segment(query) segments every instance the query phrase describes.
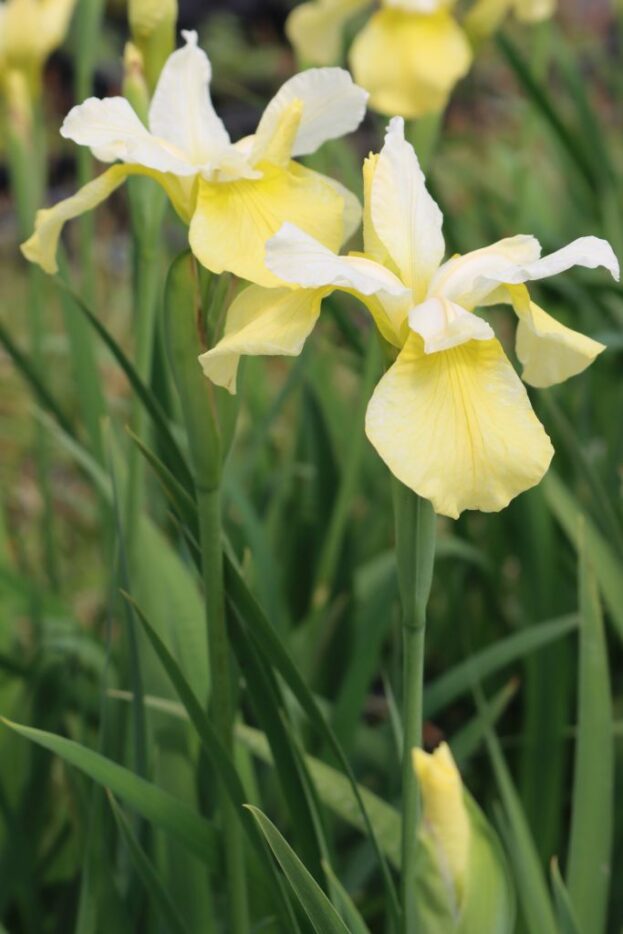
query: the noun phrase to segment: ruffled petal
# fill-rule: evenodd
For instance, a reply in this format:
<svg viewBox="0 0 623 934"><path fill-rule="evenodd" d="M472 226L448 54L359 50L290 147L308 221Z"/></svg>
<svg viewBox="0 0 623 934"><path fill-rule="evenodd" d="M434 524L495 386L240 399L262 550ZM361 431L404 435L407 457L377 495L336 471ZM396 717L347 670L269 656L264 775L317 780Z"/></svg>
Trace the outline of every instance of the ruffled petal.
<svg viewBox="0 0 623 934"><path fill-rule="evenodd" d="M538 483L548 469L553 453L551 442L533 411L525 389L497 341L473 341L443 352L426 356L420 336L412 335L394 364L380 381L371 399L366 416L366 431L369 439L389 468L399 480L432 503L438 513L457 518L463 510L500 511L517 495Z"/></svg>
<svg viewBox="0 0 623 934"><path fill-rule="evenodd" d="M610 244L606 240L591 236L579 238L556 252L532 262L524 262L520 261L502 268L487 276L494 282L509 284L517 284L551 277L576 266L592 269L603 267L618 281L620 276L619 263Z"/></svg>
<svg viewBox="0 0 623 934"><path fill-rule="evenodd" d="M191 248L201 263L214 272L230 271L242 278L269 287L283 284L265 265L266 243L286 221L290 221L332 249L339 249L344 236L344 199L318 175L293 162L287 170L263 165L264 176L258 181L242 180L223 184L200 181L197 208L191 222L189 236Z"/></svg>
<svg viewBox="0 0 623 934"><path fill-rule="evenodd" d="M545 388L562 382L582 372L606 349L603 344L563 325L530 300L527 289L523 285L508 288L519 320L516 337L516 354L523 367L522 378L529 385L539 388Z"/></svg>
<svg viewBox="0 0 623 934"><path fill-rule="evenodd" d="M224 336L215 347L199 357L205 376L235 395L238 368L241 355L272 355L295 356L300 353L319 316L322 299L326 293L322 290L288 289L281 288L269 289L251 285L240 293L228 309Z"/></svg>
<svg viewBox="0 0 623 934"><path fill-rule="evenodd" d="M254 158L259 161L277 130L283 113L296 101L301 101L302 109L299 127L292 144L292 157L314 153L326 141L341 137L355 130L361 123L365 115L368 93L354 83L349 73L342 68L314 68L296 75L285 83L268 105L259 123L254 139Z"/></svg>
<svg viewBox="0 0 623 934"><path fill-rule="evenodd" d="M472 59L470 46L462 29L447 11L443 11L430 15L405 12L401 10L383 9L374 14L355 40L351 49L350 60L355 80L369 91L371 96L369 104L372 108L388 115L400 114L407 119L441 111L445 106L453 87L468 72Z"/></svg>
<svg viewBox="0 0 623 934"><path fill-rule="evenodd" d="M370 0L312 0L312 2L302 3L291 12L286 23L286 33L297 54L303 61L317 65L331 65L341 58L343 29L347 21L358 12L369 5Z"/></svg>
<svg viewBox="0 0 623 934"><path fill-rule="evenodd" d="M370 310L383 336L396 346L402 346L407 315L412 303L411 294L394 274L377 263L365 257L355 256L339 256L290 224L285 224L278 233L268 242L266 252L266 264L280 280L306 288L337 288L355 295L363 301Z"/></svg>
<svg viewBox="0 0 623 934"><path fill-rule="evenodd" d="M190 216L190 206L193 200L192 183L182 179L160 173L135 165L120 164L112 167L84 186L72 196L56 204L50 208L39 210L36 215L34 232L28 240L21 245L21 251L28 260L39 265L49 274L55 274L58 270L56 255L60 236L65 223L93 209L109 197L129 176L138 175L150 177L159 183L165 190L183 220L188 223Z"/></svg>
<svg viewBox="0 0 623 934"><path fill-rule="evenodd" d="M439 296L457 303L470 310L476 307L489 304L493 293L497 290L500 281L496 278L500 270L507 270L510 264L531 263L540 258L541 248L539 242L534 237L527 235L520 235L501 240L487 247L462 255L454 256L440 267L430 283L428 296Z"/></svg>
<svg viewBox="0 0 623 934"><path fill-rule="evenodd" d="M197 46L197 32L182 32L186 44L169 57L161 73L149 110L149 125L152 133L166 141L183 153L193 166L208 165L217 166L230 146L230 138L221 120L215 112L211 100L209 88L212 71L208 56Z"/></svg>
<svg viewBox="0 0 623 934"><path fill-rule="evenodd" d="M442 230L443 217L439 208L426 189L425 179L412 146L404 139L404 120L398 116L390 121L383 148L375 164L370 191L371 220L377 237L381 241L399 272L402 280L411 289L416 302L424 299L430 281L442 260L445 248Z"/></svg>
<svg viewBox="0 0 623 934"><path fill-rule="evenodd" d="M127 163L136 164L162 172L170 172L180 176L189 176L197 173L197 168L191 164L184 153L167 142L152 135L142 123L128 101L120 96L106 99L90 98L73 108L66 117L60 131L63 137L90 148L100 161L111 162L118 160Z"/></svg>

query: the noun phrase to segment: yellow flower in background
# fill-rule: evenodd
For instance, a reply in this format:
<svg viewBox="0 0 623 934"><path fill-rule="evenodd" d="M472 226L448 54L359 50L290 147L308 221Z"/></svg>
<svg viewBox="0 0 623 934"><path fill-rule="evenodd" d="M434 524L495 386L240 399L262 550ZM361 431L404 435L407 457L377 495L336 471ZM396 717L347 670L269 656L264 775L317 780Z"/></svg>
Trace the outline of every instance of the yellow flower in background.
<svg viewBox="0 0 623 934"><path fill-rule="evenodd" d="M557 0L478 0L467 15L465 23L466 29L470 36L476 40L488 37L496 31L507 16L512 13L520 22L529 23L535 23L543 21L554 15L557 7Z"/></svg>
<svg viewBox="0 0 623 934"><path fill-rule="evenodd" d="M265 262L282 283L281 289L248 288L235 300L227 320L224 339L199 359L208 378L234 391L237 364L240 354L298 354L318 316L322 298L335 288L357 295L368 307L382 336L397 350L397 357L374 391L366 416L366 434L397 479L434 504L436 512L455 518L464 510L499 511L520 493L537 484L547 470L553 454L552 444L534 413L526 391L487 320L477 311L495 304L510 303L519 318L515 348L523 369L523 381L537 387L551 386L583 371L603 349L603 345L559 323L531 300L524 283L554 275L576 265L592 268L603 266L618 279L619 265L608 242L587 236L542 259L536 238L522 235L501 240L491 246L445 261L441 211L429 194L413 148L405 141L403 119L391 120L382 152L365 164L364 255L338 256L289 223L268 243Z"/></svg>
<svg viewBox="0 0 623 934"><path fill-rule="evenodd" d="M452 14L453 0L382 0L380 9L376 11L356 37L350 51L350 64L355 80L370 92L370 106L384 114L399 113L407 119L443 110L454 86L468 72L472 59L471 48L465 33ZM342 41L342 30L350 17L371 4L360 0L313 0L295 8L288 19L287 28L288 37L302 59L312 63L327 63L338 59Z"/></svg>
<svg viewBox="0 0 623 934"><path fill-rule="evenodd" d="M32 89L37 90L43 66L50 53L62 43L67 32L76 0L8 0L0 5L0 76L14 70L26 75Z"/></svg>
<svg viewBox="0 0 623 934"><path fill-rule="evenodd" d="M464 800L462 779L448 745L444 741L430 754L419 748L412 749L413 767L417 776L422 802L423 831L432 841L440 872L452 894L454 906L457 910L462 901L469 863L471 839L471 826Z"/></svg>
<svg viewBox="0 0 623 934"><path fill-rule="evenodd" d="M68 199L37 214L34 234L21 246L25 256L51 274L57 271L56 250L64 222L97 206L131 175L150 176L163 186L180 218L189 225L189 244L200 263L216 273L227 271L270 287L279 282L264 264L265 243L287 219L336 251L359 225L360 209L357 199L340 184L293 161L293 157L312 153L326 141L357 129L365 113L367 93L355 85L347 71L339 68L312 69L287 81L266 108L254 135L232 144L224 125L213 109L209 92L211 65L205 53L197 47L197 33L185 32L186 45L169 56L151 102L147 129L125 98L89 99L71 110L60 129L63 136L89 148L101 162L121 161Z"/></svg>

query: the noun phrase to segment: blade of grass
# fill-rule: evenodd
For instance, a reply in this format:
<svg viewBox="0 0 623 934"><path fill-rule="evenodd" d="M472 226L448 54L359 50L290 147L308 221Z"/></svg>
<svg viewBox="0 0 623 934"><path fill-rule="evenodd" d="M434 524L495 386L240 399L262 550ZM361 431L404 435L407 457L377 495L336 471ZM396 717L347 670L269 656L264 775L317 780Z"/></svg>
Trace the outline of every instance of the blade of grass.
<svg viewBox="0 0 623 934"><path fill-rule="evenodd" d="M550 873L559 930L559 934L581 934L581 932L568 891L561 876L557 857L553 857L550 864Z"/></svg>
<svg viewBox="0 0 623 934"><path fill-rule="evenodd" d="M578 618L575 613L537 624L498 641L475 653L443 675L425 689L424 711L426 716L432 717L458 697L467 692L478 682L515 661L574 631L578 625Z"/></svg>
<svg viewBox="0 0 623 934"><path fill-rule="evenodd" d="M520 902L528 930L532 934L557 934L557 927L551 903L531 833L523 809L497 738L493 729L489 727L485 735L489 755L502 803L509 843L508 854L513 867ZM486 701L478 691L477 703L484 720L491 719Z"/></svg>
<svg viewBox="0 0 623 934"><path fill-rule="evenodd" d="M318 934L348 934L349 929L345 925L337 912L322 890L272 822L257 808L247 804L248 811L252 814L282 869L301 905Z"/></svg>
<svg viewBox="0 0 623 934"><path fill-rule="evenodd" d="M143 817L177 838L204 861L210 869L216 869L219 861L217 836L212 824L191 808L146 780L137 776L124 767L78 743L67 738L0 718L1 722L20 735L57 755L124 800Z"/></svg>
<svg viewBox="0 0 623 934"><path fill-rule="evenodd" d="M623 639L623 563L619 560L608 542L600 533L586 515L584 521L584 532L587 550L591 555L595 574L609 614L620 638ZM578 531L578 517L584 511L554 471L550 471L543 481L542 486L547 503L568 538L577 551L579 546Z"/></svg>
<svg viewBox="0 0 623 934"><path fill-rule="evenodd" d="M366 829L376 853L383 875L389 910L394 922L398 921L399 909L395 887L361 795L351 767L334 733L312 694L301 677L289 654L260 608L248 590L231 556L231 551L225 548L225 573L227 598L244 623L247 637L252 639L269 664L274 666L288 685L311 724L335 754L354 792Z"/></svg>
<svg viewBox="0 0 623 934"><path fill-rule="evenodd" d="M111 793L109 791L108 798L120 834L129 852L133 864L144 885L152 906L155 915L163 924L168 934L184 934L186 928L176 908L164 887L153 865L143 850L137 839L127 818Z"/></svg>
<svg viewBox="0 0 623 934"><path fill-rule="evenodd" d="M608 658L596 580L588 555L587 540L581 527L579 531L580 645L578 715L571 825L567 872L568 889L581 931L601 932L605 930L610 882L610 867L612 855L612 833L614 814L614 772L613 719Z"/></svg>

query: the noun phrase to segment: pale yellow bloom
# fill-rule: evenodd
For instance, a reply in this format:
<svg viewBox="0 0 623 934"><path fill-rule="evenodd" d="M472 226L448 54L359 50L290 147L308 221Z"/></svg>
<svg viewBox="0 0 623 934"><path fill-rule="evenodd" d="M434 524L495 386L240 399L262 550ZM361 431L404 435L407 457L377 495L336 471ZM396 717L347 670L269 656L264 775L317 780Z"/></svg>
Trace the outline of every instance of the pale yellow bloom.
<svg viewBox="0 0 623 934"><path fill-rule="evenodd" d="M89 99L68 113L60 134L88 148L102 162L121 161L67 200L38 213L34 233L22 247L25 256L51 273L57 271L56 248L64 222L97 206L130 175L147 175L162 185L181 219L189 225L189 243L199 262L216 273L227 271L267 286L278 284L276 276L264 265L265 242L289 219L334 250L338 248L357 228L361 212L357 200L343 186L294 162L293 157L314 152L324 142L356 129L364 116L367 94L340 68L313 69L289 79L266 108L254 135L234 144L212 106L209 91L211 68L206 54L198 48L196 32L185 33L186 45L171 55L162 72L149 109L147 129L125 98Z"/></svg>
<svg viewBox="0 0 623 934"><path fill-rule="evenodd" d="M470 45L461 27L451 12L455 0L382 0L380 7L371 17L356 37L350 51L350 64L356 81L370 91L370 106L385 114L401 113L404 117L415 117L442 110L454 86L468 71L472 58ZM361 0L312 0L293 9L287 24L288 36L302 59L314 63L328 63L339 59L344 26L353 15L371 4Z"/></svg>
<svg viewBox="0 0 623 934"><path fill-rule="evenodd" d="M417 776L422 802L423 832L432 839L441 875L452 892L454 904L457 910L461 904L468 870L471 840L470 821L464 801L462 780L449 747L446 743L441 743L431 755L418 748L412 750L413 767Z"/></svg>
<svg viewBox="0 0 623 934"><path fill-rule="evenodd" d="M52 51L62 43L66 35L76 0L8 0L0 4L0 76L11 70L17 70L26 74L32 85L37 86L44 63Z"/></svg>
<svg viewBox="0 0 623 934"><path fill-rule="evenodd" d="M468 32L474 39L486 38L497 30L507 15L512 14L521 22L530 23L535 23L543 21L554 15L557 7L557 0L478 0L466 16L465 26Z"/></svg>
<svg viewBox="0 0 623 934"><path fill-rule="evenodd" d="M234 302L223 340L200 358L206 376L234 391L236 370L240 354L298 353L317 318L319 300L336 287L356 295L367 305L382 335L397 351L397 359L377 385L367 410L367 436L397 478L433 504L437 512L455 518L464 510L499 511L515 496L538 483L547 470L553 454L551 443L532 409L528 395L481 310L493 304L509 303L518 315L517 354L523 366L523 381L544 388L582 372L605 347L559 323L531 301L525 283L559 273L575 265L606 268L618 279L618 263L608 242L587 236L542 259L540 245L534 237L521 235L443 262L442 213L429 194L413 148L405 141L403 119L392 119L381 154L368 159L364 171L364 255L339 256L289 223L267 244L266 261L273 274L293 288L274 291L253 287Z"/></svg>

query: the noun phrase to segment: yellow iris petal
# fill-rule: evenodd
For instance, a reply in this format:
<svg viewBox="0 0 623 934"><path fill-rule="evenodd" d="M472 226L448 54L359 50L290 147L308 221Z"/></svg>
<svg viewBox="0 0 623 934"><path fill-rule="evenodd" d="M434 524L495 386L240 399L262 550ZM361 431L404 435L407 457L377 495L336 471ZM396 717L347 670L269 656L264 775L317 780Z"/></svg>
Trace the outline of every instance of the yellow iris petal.
<svg viewBox="0 0 623 934"><path fill-rule="evenodd" d="M523 368L522 377L525 382L537 388L548 388L584 371L605 348L603 344L563 325L530 300L527 289L522 286L507 286L519 321L516 338L516 351Z"/></svg>
<svg viewBox="0 0 623 934"><path fill-rule="evenodd" d="M286 167L290 161L293 147L300 125L303 112L303 102L299 99L294 99L279 116L275 128L271 130L270 136L265 139L261 135L256 134L250 160L252 166L263 160L277 166Z"/></svg>
<svg viewBox="0 0 623 934"><path fill-rule="evenodd" d="M473 341L451 349L428 355L424 353L422 339L413 333L393 365L378 384L369 405L366 420L367 436L398 480L432 502L437 512L456 519L463 510L500 511L517 495L538 483L547 470L554 452L549 439L533 411L525 389L497 340Z"/></svg>
<svg viewBox="0 0 623 934"><path fill-rule="evenodd" d="M251 285L239 294L227 312L225 335L217 345L199 357L205 375L215 383L225 388L233 395L236 391L237 371L241 355L277 355L294 356L300 353L319 316L321 303L328 290L288 289L266 289L259 286Z"/></svg>
<svg viewBox="0 0 623 934"><path fill-rule="evenodd" d="M136 165L116 164L80 189L73 195L50 208L39 210L36 215L34 232L28 240L21 245L22 254L30 261L40 265L48 274L55 274L58 270L56 255L60 236L65 223L95 208L110 196L129 176L138 175L150 177L159 183L165 190L182 219L189 222L192 180L178 178Z"/></svg>
<svg viewBox="0 0 623 934"><path fill-rule="evenodd" d="M286 25L287 36L300 58L308 63L320 65L330 65L340 60L342 48L342 34L346 22L360 10L369 5L370 0L314 0L297 6L289 15Z"/></svg>
<svg viewBox="0 0 623 934"><path fill-rule="evenodd" d="M344 198L320 176L293 162L285 170L262 164L263 177L258 180L243 180L222 184L200 181L197 208L190 225L189 239L192 250L202 264L214 272L230 271L240 277L267 287L281 285L280 281L265 265L266 243L286 221L291 222L333 250L340 249L344 234Z"/></svg>
<svg viewBox="0 0 623 934"><path fill-rule="evenodd" d="M377 12L358 36L352 46L350 58L355 80L370 92L370 106L384 114L400 114L407 119L442 110L454 85L468 72L472 57L470 46L462 29L446 10L429 15L410 13L398 10L385 9Z"/></svg>

